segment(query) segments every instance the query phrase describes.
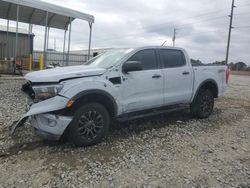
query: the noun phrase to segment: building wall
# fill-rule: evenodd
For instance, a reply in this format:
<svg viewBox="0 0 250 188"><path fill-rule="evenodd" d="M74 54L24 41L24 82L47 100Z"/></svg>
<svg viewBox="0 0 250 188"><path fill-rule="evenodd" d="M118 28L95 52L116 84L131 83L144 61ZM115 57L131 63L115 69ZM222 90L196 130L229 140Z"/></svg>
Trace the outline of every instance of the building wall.
<svg viewBox="0 0 250 188"><path fill-rule="evenodd" d="M11 59L9 58L14 58L15 54L15 48L16 34L12 32L9 32L8 39L7 41L7 32L3 31L0 31L0 60L2 60L6 58ZM18 37L18 51L17 56L28 56L33 50L33 42L34 34L30 35L30 41L29 39L29 35L27 34L19 34Z"/></svg>

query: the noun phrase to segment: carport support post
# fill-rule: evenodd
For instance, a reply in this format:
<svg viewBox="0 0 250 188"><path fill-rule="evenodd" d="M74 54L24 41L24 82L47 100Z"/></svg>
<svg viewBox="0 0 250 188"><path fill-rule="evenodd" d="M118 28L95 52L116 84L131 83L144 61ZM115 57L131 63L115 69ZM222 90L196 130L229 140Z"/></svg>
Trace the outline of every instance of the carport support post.
<svg viewBox="0 0 250 188"><path fill-rule="evenodd" d="M48 17L48 12L46 12L45 25L45 29L44 44L43 59L43 67L46 67L46 49L47 43L46 45L47 39L47 31Z"/></svg>
<svg viewBox="0 0 250 188"><path fill-rule="evenodd" d="M50 27L48 27L47 40L46 44L46 48L47 50L49 46L48 42L49 43L50 29Z"/></svg>
<svg viewBox="0 0 250 188"><path fill-rule="evenodd" d="M90 54L91 44L92 30L92 22L89 22L90 31L89 40L88 53L88 61L90 58Z"/></svg>
<svg viewBox="0 0 250 188"><path fill-rule="evenodd" d="M15 58L14 71L15 73L16 67L16 62L18 50L18 30L19 16L19 5L17 5L16 16L16 33L15 48Z"/></svg>
<svg viewBox="0 0 250 188"><path fill-rule="evenodd" d="M67 57L66 66L70 65L69 64L69 53L70 49L71 35L71 30L72 22L72 18L70 18L69 32L68 46L68 50Z"/></svg>
<svg viewBox="0 0 250 188"><path fill-rule="evenodd" d="M9 59L9 20L7 20L7 32L6 35L7 33L6 41L7 39L6 44L6 58Z"/></svg>
<svg viewBox="0 0 250 188"><path fill-rule="evenodd" d="M29 25L28 43L29 51L30 52L29 55L29 71L32 71L32 59L33 57L32 51L31 47L32 49L31 40L32 26L31 22Z"/></svg>
<svg viewBox="0 0 250 188"><path fill-rule="evenodd" d="M29 51L31 51L31 38L32 28L32 24L29 24L28 38L28 41ZM29 55L30 55L30 54L29 53Z"/></svg>
<svg viewBox="0 0 250 188"><path fill-rule="evenodd" d="M67 30L65 28L64 32L64 36L63 47L63 66L65 66L65 46L66 34Z"/></svg>

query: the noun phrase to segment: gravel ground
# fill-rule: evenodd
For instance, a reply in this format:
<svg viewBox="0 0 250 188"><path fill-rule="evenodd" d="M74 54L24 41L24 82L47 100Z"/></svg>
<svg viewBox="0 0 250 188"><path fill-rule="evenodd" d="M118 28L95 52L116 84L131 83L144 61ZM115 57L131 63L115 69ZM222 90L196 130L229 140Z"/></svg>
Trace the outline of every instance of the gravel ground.
<svg viewBox="0 0 250 188"><path fill-rule="evenodd" d="M13 139L8 136L8 128L12 121L16 120L24 113L25 97L19 90L23 80L0 79L0 187L243 187L250 187L250 76L236 76L232 75L230 81L230 85L225 96L217 100L213 114L208 119L200 120L192 119L187 112L179 112L130 122L125 124L117 125L103 142L95 146L86 148L77 148L69 143L56 143L52 146L47 145L34 135L29 124L19 130L17 136Z"/></svg>

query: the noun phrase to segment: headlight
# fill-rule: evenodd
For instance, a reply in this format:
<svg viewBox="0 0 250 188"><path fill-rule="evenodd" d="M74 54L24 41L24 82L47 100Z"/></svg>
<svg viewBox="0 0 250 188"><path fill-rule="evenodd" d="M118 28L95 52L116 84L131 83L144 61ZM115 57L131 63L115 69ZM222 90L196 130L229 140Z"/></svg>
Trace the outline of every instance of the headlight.
<svg viewBox="0 0 250 188"><path fill-rule="evenodd" d="M58 84L56 85L50 85L38 86L34 86L32 87L35 94L35 100L34 98L35 102L36 102L50 98L55 96L62 90L63 86L64 85Z"/></svg>

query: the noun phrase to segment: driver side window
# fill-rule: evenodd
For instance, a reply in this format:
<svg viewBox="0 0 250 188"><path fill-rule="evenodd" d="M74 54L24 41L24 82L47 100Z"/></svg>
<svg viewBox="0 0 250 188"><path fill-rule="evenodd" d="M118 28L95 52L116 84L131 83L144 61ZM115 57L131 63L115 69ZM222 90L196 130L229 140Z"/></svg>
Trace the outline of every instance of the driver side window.
<svg viewBox="0 0 250 188"><path fill-rule="evenodd" d="M147 50L142 50L138 52L131 57L130 57L128 61L139 61L143 64L142 65L143 70L151 70L156 69L158 68L157 63L155 50L151 49L145 49Z"/></svg>

